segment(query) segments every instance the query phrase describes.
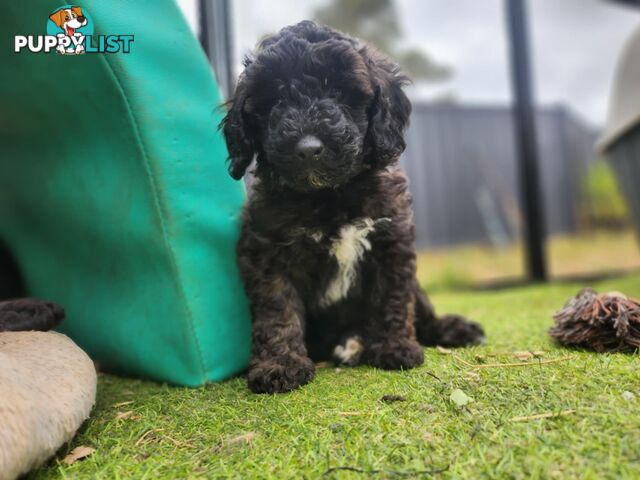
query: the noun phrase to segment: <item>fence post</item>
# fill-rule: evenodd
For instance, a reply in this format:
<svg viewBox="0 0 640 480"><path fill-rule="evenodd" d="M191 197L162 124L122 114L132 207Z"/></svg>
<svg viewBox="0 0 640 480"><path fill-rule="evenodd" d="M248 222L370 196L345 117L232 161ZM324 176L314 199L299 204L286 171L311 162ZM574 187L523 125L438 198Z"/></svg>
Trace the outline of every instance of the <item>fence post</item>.
<svg viewBox="0 0 640 480"><path fill-rule="evenodd" d="M231 2L227 0L198 0L198 8L200 32L200 42L214 70L218 84L224 99L228 99L235 85L235 76L233 70L233 47Z"/></svg>
<svg viewBox="0 0 640 480"><path fill-rule="evenodd" d="M511 80L514 100L513 104L515 143L519 166L520 189L522 193L524 216L524 229L523 236L525 244L527 272L531 280L544 281L547 277L546 269L544 216L539 177L539 166L536 136L534 103L532 96L530 58L527 34L527 24L525 0L505 0L509 38Z"/></svg>

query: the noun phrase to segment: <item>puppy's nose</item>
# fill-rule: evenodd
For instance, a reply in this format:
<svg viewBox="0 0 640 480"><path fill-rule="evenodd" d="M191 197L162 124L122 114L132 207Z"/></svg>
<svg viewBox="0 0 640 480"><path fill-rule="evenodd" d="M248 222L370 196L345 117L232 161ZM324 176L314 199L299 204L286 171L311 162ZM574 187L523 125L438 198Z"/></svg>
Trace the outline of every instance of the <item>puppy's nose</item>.
<svg viewBox="0 0 640 480"><path fill-rule="evenodd" d="M84 23L85 21L85 17L81 15L82 16L78 16L77 19L80 23Z"/></svg>
<svg viewBox="0 0 640 480"><path fill-rule="evenodd" d="M295 148L295 152L296 156L302 160L312 160L320 155L324 149L324 145L322 141L316 137L311 135L307 135L300 139Z"/></svg>

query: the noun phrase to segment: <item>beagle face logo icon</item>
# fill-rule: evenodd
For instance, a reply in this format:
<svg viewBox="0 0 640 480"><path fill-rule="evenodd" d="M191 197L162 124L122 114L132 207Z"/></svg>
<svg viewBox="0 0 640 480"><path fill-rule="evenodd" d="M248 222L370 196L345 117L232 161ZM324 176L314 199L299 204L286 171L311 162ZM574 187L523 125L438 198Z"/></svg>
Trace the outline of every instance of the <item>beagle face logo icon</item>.
<svg viewBox="0 0 640 480"><path fill-rule="evenodd" d="M46 26L46 35L15 35L14 40L14 52L19 53L26 49L32 53L49 53L54 50L60 55L74 55L96 53L129 53L135 36L131 34L103 35L94 35L94 22L87 10L77 5L65 5L55 10L49 15Z"/></svg>
<svg viewBox="0 0 640 480"><path fill-rule="evenodd" d="M81 54L86 52L85 45L86 40L84 37L93 35L93 24L87 12L83 12L81 7L68 5L60 8L52 13L47 24L47 34L50 36L55 36L59 39L56 50L59 54Z"/></svg>

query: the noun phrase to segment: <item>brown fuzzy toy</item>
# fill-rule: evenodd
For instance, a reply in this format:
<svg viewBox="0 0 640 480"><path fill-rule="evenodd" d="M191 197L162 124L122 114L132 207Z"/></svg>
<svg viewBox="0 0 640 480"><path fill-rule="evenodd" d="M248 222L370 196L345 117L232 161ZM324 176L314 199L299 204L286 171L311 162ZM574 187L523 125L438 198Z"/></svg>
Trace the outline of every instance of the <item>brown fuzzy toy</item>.
<svg viewBox="0 0 640 480"><path fill-rule="evenodd" d="M604 294L600 294L589 288L582 290L565 304L563 308L554 314L555 325L548 333L559 343L566 346L576 346L593 349L597 352L632 352L640 347L640 302L617 292L611 292Z"/></svg>

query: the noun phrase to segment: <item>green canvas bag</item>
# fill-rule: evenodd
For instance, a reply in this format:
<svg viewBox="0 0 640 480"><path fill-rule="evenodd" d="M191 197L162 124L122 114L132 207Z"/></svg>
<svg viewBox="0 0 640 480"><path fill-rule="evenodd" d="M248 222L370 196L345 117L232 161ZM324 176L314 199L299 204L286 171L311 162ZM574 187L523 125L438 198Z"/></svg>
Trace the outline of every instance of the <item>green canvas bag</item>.
<svg viewBox="0 0 640 480"><path fill-rule="evenodd" d="M220 120L219 93L207 60L173 0L147 2L88 0L78 6L93 25L94 35L133 35L129 53L50 54L13 51L14 35L45 35L50 15L65 4L50 0L1 1L0 120L0 237L8 244L22 271L30 294L63 304L68 316L61 330L69 335L106 370L190 386L224 379L245 369L250 351L250 316L235 260L235 246L239 229L239 214L244 198L243 186L226 175L226 148L216 128Z"/></svg>

